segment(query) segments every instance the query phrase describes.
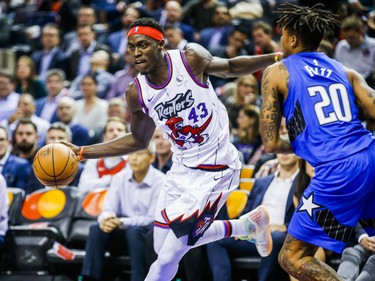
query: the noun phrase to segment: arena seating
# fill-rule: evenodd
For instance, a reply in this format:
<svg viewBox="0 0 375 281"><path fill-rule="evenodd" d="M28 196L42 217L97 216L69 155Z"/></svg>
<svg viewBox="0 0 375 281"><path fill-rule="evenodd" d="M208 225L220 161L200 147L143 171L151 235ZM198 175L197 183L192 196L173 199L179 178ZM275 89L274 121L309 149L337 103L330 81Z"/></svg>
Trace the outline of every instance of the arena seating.
<svg viewBox="0 0 375 281"><path fill-rule="evenodd" d="M76 187L67 187L60 190L46 188L35 192L25 197L22 190L15 188L9 188L8 193L10 201L9 220L10 228L7 234L7 245L4 258L4 270L11 273L30 271L39 272L44 271L51 275L68 275L70 271L79 272L85 256L84 245L90 225L95 222L102 209L104 197L106 193L106 189L97 189L91 192L83 194L78 191ZM234 259L232 267L236 270L257 270L261 261L259 257L244 257ZM130 269L130 260L128 256L113 257L106 253L106 263L121 270ZM74 259L66 260L57 255L53 247L55 240L70 249L74 255ZM327 261L332 267L337 268L340 260L340 255L332 255ZM242 201L242 204L232 205L233 217L241 211L237 208L243 208L247 201ZM238 190L239 194L235 193L232 199L239 195L247 195L247 191ZM234 204L230 199L228 204Z"/></svg>

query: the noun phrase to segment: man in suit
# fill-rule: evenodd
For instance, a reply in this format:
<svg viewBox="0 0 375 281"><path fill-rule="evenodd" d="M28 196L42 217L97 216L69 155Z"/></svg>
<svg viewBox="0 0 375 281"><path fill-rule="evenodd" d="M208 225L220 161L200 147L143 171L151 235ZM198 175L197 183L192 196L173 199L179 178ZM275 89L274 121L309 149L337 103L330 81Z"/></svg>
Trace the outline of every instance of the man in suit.
<svg viewBox="0 0 375 281"><path fill-rule="evenodd" d="M40 79L44 81L46 74L48 70L54 68L58 68L66 72L67 62L67 57L64 52L60 47L60 31L58 27L53 23L49 23L44 26L42 30L41 42L43 49L39 51L34 52L31 57L35 64L36 69Z"/></svg>
<svg viewBox="0 0 375 281"><path fill-rule="evenodd" d="M47 97L40 98L35 101L36 106L36 110L35 114L51 123L58 121L57 110L58 100L59 102L60 98L68 94L68 90L64 86L64 82L66 78L65 74L62 70L58 69L52 69L47 72L46 77L46 81Z"/></svg>
<svg viewBox="0 0 375 281"><path fill-rule="evenodd" d="M273 243L273 248L270 255L261 259L261 263L258 274L258 281L264 281L281 280L283 272L278 263L278 253L282 246L287 233L287 227L292 217L294 210L293 199L295 178L298 173L299 158L293 154L278 154L277 157L280 167L278 172L272 175L262 178L256 180L253 188L250 193L247 204L243 211L243 215L261 205L266 206L270 216L270 226ZM247 256L259 256L256 249L255 244L240 240L230 238L207 244L207 253L214 281L232 281L231 258ZM288 275L284 274L287 280Z"/></svg>
<svg viewBox="0 0 375 281"><path fill-rule="evenodd" d="M6 181L8 187L17 187L23 189L25 189L31 170L31 167L28 161L10 153L10 146L8 134L6 128L0 126L0 170Z"/></svg>
<svg viewBox="0 0 375 281"><path fill-rule="evenodd" d="M77 27L77 33L80 43L79 48L75 49L71 54L69 58L68 77L69 80L73 80L79 75L84 75L89 73L90 69L90 62L92 54L97 51L102 50L111 53L109 47L96 41L95 36L95 32L92 25L82 24Z"/></svg>

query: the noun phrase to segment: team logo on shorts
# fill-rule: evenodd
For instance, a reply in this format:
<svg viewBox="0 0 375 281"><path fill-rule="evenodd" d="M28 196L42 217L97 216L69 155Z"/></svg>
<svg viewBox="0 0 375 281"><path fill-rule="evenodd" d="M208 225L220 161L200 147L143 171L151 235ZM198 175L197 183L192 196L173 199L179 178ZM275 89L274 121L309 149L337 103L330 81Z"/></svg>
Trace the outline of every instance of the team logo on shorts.
<svg viewBox="0 0 375 281"><path fill-rule="evenodd" d="M297 211L298 212L306 212L309 216L311 218L313 217L313 213L315 209L318 209L322 207L314 202L314 195L312 192L307 198L303 196L302 197L302 201Z"/></svg>
<svg viewBox="0 0 375 281"><path fill-rule="evenodd" d="M196 238L197 237L201 237L207 229L211 224L213 222L214 218L213 214L204 214L197 222L194 229L192 233L192 237Z"/></svg>

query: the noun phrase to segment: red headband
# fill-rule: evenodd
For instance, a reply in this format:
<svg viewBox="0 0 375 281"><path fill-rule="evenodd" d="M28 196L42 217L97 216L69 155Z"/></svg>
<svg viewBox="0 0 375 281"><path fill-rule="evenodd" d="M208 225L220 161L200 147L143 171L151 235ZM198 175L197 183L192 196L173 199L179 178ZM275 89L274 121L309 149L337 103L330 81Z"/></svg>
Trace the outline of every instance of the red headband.
<svg viewBox="0 0 375 281"><path fill-rule="evenodd" d="M136 34L145 35L154 39L158 41L164 40L163 33L156 29L148 26L135 26L131 28L127 36L130 37L131 35Z"/></svg>

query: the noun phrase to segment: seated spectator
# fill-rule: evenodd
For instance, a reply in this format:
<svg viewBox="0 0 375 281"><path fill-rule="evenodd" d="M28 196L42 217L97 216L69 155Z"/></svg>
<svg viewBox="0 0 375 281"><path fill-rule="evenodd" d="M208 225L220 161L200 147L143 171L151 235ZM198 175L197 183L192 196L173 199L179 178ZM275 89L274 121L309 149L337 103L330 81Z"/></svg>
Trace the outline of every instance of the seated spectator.
<svg viewBox="0 0 375 281"><path fill-rule="evenodd" d="M13 136L13 133L20 119L24 118L29 119L37 126L39 139L38 142L41 147L44 143L46 133L50 125L50 123L42 118L38 117L35 113L36 109L34 98L29 94L22 94L19 98L17 110L14 113L8 120L3 120L0 124L8 129L11 136Z"/></svg>
<svg viewBox="0 0 375 281"><path fill-rule="evenodd" d="M60 30L58 26L50 23L45 25L42 30L41 41L43 50L37 51L32 53L31 57L35 65L38 76L41 81L45 81L46 75L48 70L52 69L57 68L66 73L67 68L67 57L64 51L60 47Z"/></svg>
<svg viewBox="0 0 375 281"><path fill-rule="evenodd" d="M0 72L0 122L4 120L8 120L12 114L16 111L18 104L19 94L14 91L14 81L12 76L7 74L3 72Z"/></svg>
<svg viewBox="0 0 375 281"><path fill-rule="evenodd" d="M218 4L215 9L212 19L213 25L209 27L205 28L200 31L200 38L199 42L201 45L209 50L213 49L219 46L223 46L227 45L228 41L229 35L233 29L233 27L231 24L231 17L228 8L223 4Z"/></svg>
<svg viewBox="0 0 375 281"><path fill-rule="evenodd" d="M375 280L375 236L369 237L367 233L358 222L355 228L355 235L357 239L358 243L354 246L345 248L342 254L341 262L337 271L338 275L342 277L345 281L371 281Z"/></svg>
<svg viewBox="0 0 375 281"><path fill-rule="evenodd" d="M144 281L149 267L145 258L145 240L147 235L152 229L157 200L160 189L163 184L166 176L151 165L154 159L155 149L152 142L148 149L139 151L129 155L129 161L130 169L126 169L113 177L104 202L103 211L98 218L98 223L91 226L88 238L86 242L86 253L82 270L83 280L98 280L102 277L102 273L105 251L107 250L114 254L127 250L129 252L131 264L131 281Z"/></svg>
<svg viewBox="0 0 375 281"><path fill-rule="evenodd" d="M73 81L78 75L87 75L90 71L90 61L93 53L100 50L103 50L110 54L110 48L107 46L96 41L95 36L95 32L92 25L87 24L83 24L77 26L77 33L79 40L79 46L77 49L73 50L69 57L68 62L68 80Z"/></svg>
<svg viewBox="0 0 375 281"><path fill-rule="evenodd" d="M218 6L218 0L210 0L208 1L195 1L183 8L183 15L182 22L183 22L193 27L197 31L199 32L205 28L208 28L214 26L213 17L216 11L216 7Z"/></svg>
<svg viewBox="0 0 375 281"><path fill-rule="evenodd" d="M95 131L100 128L104 127L107 120L108 106L108 101L104 100L97 97L98 82L94 75L86 75L82 78L81 87L83 99L76 101L76 113L75 117L78 122L86 127L89 131L90 137L94 136Z"/></svg>
<svg viewBox="0 0 375 281"><path fill-rule="evenodd" d="M287 234L287 228L294 212L293 197L294 192L295 178L298 172L299 157L293 154L278 154L277 156L280 166L279 172L266 177L257 179L250 193L247 204L242 213L245 214L250 211L261 205L266 206L269 212L270 226L273 243L273 249L269 256L261 258L261 262L258 274L258 281L280 281L284 275L288 279L286 275L278 264L278 255ZM259 257L255 244L233 238L220 240L206 245L209 262L213 276L213 281L228 281L232 280L231 259L238 257L255 256Z"/></svg>
<svg viewBox="0 0 375 281"><path fill-rule="evenodd" d="M220 97L227 109L230 122L232 129L238 129L237 118L239 110L244 107L249 105L253 105L260 106L261 98L259 94L259 85L257 80L253 74L247 74L249 75L244 75L236 79L235 82L231 82L224 85L221 89Z"/></svg>
<svg viewBox="0 0 375 281"><path fill-rule="evenodd" d="M0 167L1 173L4 177L6 181L8 187L15 187L25 189L31 172L31 167L28 161L10 153L11 147L9 140L9 136L6 128L0 126Z"/></svg>
<svg viewBox="0 0 375 281"><path fill-rule="evenodd" d="M171 50L173 49L184 50L188 42L184 37L184 35L182 31L179 27L172 25L166 25L164 28L164 32L166 40L166 44L165 46L166 48Z"/></svg>
<svg viewBox="0 0 375 281"><path fill-rule="evenodd" d="M346 18L342 21L341 28L344 39L338 42L334 54L334 58L345 66L356 70L363 78L368 80L370 87L375 86L375 81L370 81L375 71L375 38L372 38L367 35L365 25L361 18L357 16L351 16Z"/></svg>
<svg viewBox="0 0 375 281"><path fill-rule="evenodd" d="M164 139L162 130L160 127L156 127L155 131L153 135L153 141L155 144L156 151L155 156L155 160L152 164L153 166L164 173L167 173L170 169L172 165L172 159L173 153L171 149L171 144L169 140L168 139Z"/></svg>
<svg viewBox="0 0 375 281"><path fill-rule="evenodd" d="M3 176L1 174L0 177L0 254L5 246L5 236L8 229L8 202L7 185L5 180Z"/></svg>
<svg viewBox="0 0 375 281"><path fill-rule="evenodd" d="M114 175L121 171L125 168L127 160L126 156L121 157L113 157L97 159L89 159L86 163L79 182L78 187L80 191L85 192L90 191L96 188L108 188L112 180ZM127 133L126 125L123 120L117 117L109 118L104 128L103 140L108 141L112 140Z"/></svg>
<svg viewBox="0 0 375 281"><path fill-rule="evenodd" d="M113 75L107 71L110 63L110 57L108 53L102 50L100 50L93 53L91 57L91 64L89 74L94 76L98 82L97 93L97 97L103 99L105 98L115 79ZM81 83L84 75L78 75L72 82L69 89L69 96L70 96L76 99L82 99Z"/></svg>
<svg viewBox="0 0 375 281"><path fill-rule="evenodd" d="M29 119L20 119L15 129L12 141L13 151L11 153L22 158L28 161L30 168L30 175L27 183L25 189L25 193L27 194L31 193L40 188L40 183L36 178L34 173L31 167L35 155L40 147L38 144L38 135L37 126Z"/></svg>
<svg viewBox="0 0 375 281"><path fill-rule="evenodd" d="M260 136L259 129L259 108L252 105L250 105L240 109L237 119L238 129L237 134L234 138L233 143L242 156L242 160L244 164L251 164L255 165L262 155L266 153L264 150Z"/></svg>
<svg viewBox="0 0 375 281"><path fill-rule="evenodd" d="M124 69L120 70L115 73L115 80L112 85L107 95L106 94L106 99L109 100L115 97L119 97L123 98L125 94L125 91L130 83L133 82L134 79L138 73L136 69L135 68L134 59L131 55L129 51L126 51L124 56L125 64Z"/></svg>
<svg viewBox="0 0 375 281"><path fill-rule="evenodd" d="M35 66L33 60L28 56L21 56L17 61L15 75L15 84L16 88L15 91L19 93L27 93L33 96L34 99L42 98L47 96L47 94L44 83L40 80L37 79Z"/></svg>
<svg viewBox="0 0 375 281"><path fill-rule="evenodd" d="M59 120L64 124L69 126L72 132L72 143L80 146L89 144L90 138L88 129L84 126L78 123L75 118L76 110L76 101L70 97L65 96L60 99L58 103L57 110L57 115Z"/></svg>
<svg viewBox="0 0 375 281"><path fill-rule="evenodd" d="M47 97L41 98L35 101L36 105L36 115L42 118L51 123L58 121L57 110L57 106L60 98L68 94L68 90L63 86L66 79L65 73L59 69L50 69L46 74L46 81Z"/></svg>
<svg viewBox="0 0 375 281"><path fill-rule="evenodd" d="M161 12L159 23L163 26L165 31L167 26L173 27L177 28L173 30L178 30L182 33L182 38L187 42L195 42L197 35L193 27L185 23L181 22L182 16L182 11L181 2L172 0L165 3L165 8Z"/></svg>

